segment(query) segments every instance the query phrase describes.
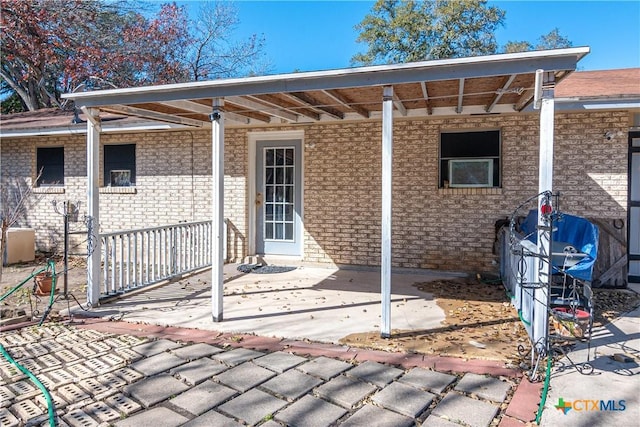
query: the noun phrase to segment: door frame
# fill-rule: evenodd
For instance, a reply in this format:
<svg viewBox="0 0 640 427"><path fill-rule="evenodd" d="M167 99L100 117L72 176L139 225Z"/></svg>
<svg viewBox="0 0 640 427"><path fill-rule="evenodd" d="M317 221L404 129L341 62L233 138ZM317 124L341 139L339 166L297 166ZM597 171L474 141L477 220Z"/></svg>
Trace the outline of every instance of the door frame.
<svg viewBox="0 0 640 427"><path fill-rule="evenodd" d="M257 217L256 202L257 154L256 150L258 141L272 141L276 140L281 141L296 140L301 142L300 188L300 218L301 222L300 239L300 256L286 256L304 259L304 203L305 151L304 130L293 130L291 131L270 131L248 132L248 164L247 183L248 195L247 199L248 207L248 255L252 256L256 256L256 229Z"/></svg>
<svg viewBox="0 0 640 427"><path fill-rule="evenodd" d="M634 153L640 153L640 147L633 147L632 142L634 138L640 138L640 130L630 130L628 134L628 182L627 231L627 258L628 262L627 269L628 274L627 281L630 282L640 282L640 276L632 275L630 269L631 261L640 261L640 255L631 253L631 207L640 207L640 201L633 201L631 197L631 192L632 180L634 179L632 165L632 157ZM635 177L637 180L639 177Z"/></svg>

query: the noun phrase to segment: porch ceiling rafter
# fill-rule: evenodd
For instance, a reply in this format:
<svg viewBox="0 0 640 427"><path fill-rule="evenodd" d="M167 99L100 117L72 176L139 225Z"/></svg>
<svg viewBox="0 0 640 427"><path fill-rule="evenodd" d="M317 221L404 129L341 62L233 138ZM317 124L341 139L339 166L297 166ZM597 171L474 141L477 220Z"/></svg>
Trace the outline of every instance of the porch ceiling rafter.
<svg viewBox="0 0 640 427"><path fill-rule="evenodd" d="M341 120L344 119L344 114L338 110L330 106L322 105L322 103L309 94L302 92L294 92L292 93L285 93L284 95L295 102L301 103L322 114L326 114L335 119Z"/></svg>
<svg viewBox="0 0 640 427"><path fill-rule="evenodd" d="M274 94L265 94L261 95L250 95L246 97L265 104L274 108L280 109L283 111L289 112L297 116L296 121L299 121L299 116L303 116L315 121L320 120L320 114L306 107L300 106L299 102L295 104L288 103L278 97ZM286 97L289 95L285 92L279 95Z"/></svg>
<svg viewBox="0 0 640 427"><path fill-rule="evenodd" d="M322 90L321 92L337 102L343 106L350 109L354 111L360 115L365 118L370 118L370 111L363 107L359 105L348 97L342 94L337 90Z"/></svg>
<svg viewBox="0 0 640 427"><path fill-rule="evenodd" d="M496 91L496 93L493 98L489 104L486 108L486 112L490 113L505 93L516 78L517 76L515 73L510 76L504 78L500 89Z"/></svg>
<svg viewBox="0 0 640 427"><path fill-rule="evenodd" d="M244 97L235 96L224 98L227 103L251 110L255 110L268 115L291 122L298 122L298 116L290 111L285 111L278 107L269 106L264 103L255 101L253 98L249 99Z"/></svg>
<svg viewBox="0 0 640 427"><path fill-rule="evenodd" d="M458 99L457 103L456 112L457 114L461 114L463 110L464 90L465 82L465 78L459 79Z"/></svg>
<svg viewBox="0 0 640 427"><path fill-rule="evenodd" d="M124 105L119 105L109 105L100 107L101 110L111 112L134 116L153 120L196 127L205 127L206 123L202 121L179 116L175 114L163 113L157 111Z"/></svg>
<svg viewBox="0 0 640 427"><path fill-rule="evenodd" d="M407 109L400 98L399 98L394 89L392 99L394 105L397 110L399 111L402 116L406 116L407 114Z"/></svg>
<svg viewBox="0 0 640 427"><path fill-rule="evenodd" d="M427 82L423 81L420 84L427 112L428 115L431 115L433 113L433 109L431 106L430 100L429 99L429 95L427 87Z"/></svg>
<svg viewBox="0 0 640 427"><path fill-rule="evenodd" d="M198 102L186 100L176 100L174 101L164 101L159 104L175 108L181 109L192 113L208 115L213 111L211 107ZM250 124L250 118L251 117L236 113L227 111L225 114L225 118L238 123L246 124Z"/></svg>

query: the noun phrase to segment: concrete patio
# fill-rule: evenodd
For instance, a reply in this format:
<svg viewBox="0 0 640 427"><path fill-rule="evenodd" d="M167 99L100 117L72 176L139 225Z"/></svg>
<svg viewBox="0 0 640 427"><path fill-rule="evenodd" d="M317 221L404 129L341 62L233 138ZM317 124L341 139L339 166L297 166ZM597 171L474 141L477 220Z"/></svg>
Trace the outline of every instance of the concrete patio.
<svg viewBox="0 0 640 427"><path fill-rule="evenodd" d="M249 333L263 336L336 343L343 337L352 333L375 331L380 329L381 306L380 301L380 274L374 269L344 269L301 266L292 271L271 274L239 273L236 264L228 264L225 268L224 322L213 322L211 311L211 276L208 270L182 280L154 287L124 298L112 300L81 314L133 322L209 330L230 333ZM438 327L444 318L444 312L436 304L431 295L416 289L415 283L464 277L464 274L414 270L394 272L392 279L392 294L391 327L395 330L429 329ZM78 307L71 312L80 314Z"/></svg>

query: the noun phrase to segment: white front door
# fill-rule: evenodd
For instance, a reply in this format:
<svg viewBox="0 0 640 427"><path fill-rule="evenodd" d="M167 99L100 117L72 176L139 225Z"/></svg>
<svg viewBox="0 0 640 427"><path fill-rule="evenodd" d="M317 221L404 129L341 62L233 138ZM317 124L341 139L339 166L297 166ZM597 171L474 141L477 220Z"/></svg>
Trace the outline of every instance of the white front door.
<svg viewBox="0 0 640 427"><path fill-rule="evenodd" d="M629 137L630 148L629 165L629 205L628 209L629 215L628 221L629 229L628 252L629 266L629 282L640 282L640 132L630 132Z"/></svg>
<svg viewBox="0 0 640 427"><path fill-rule="evenodd" d="M291 255L298 256L302 255L302 140L257 140L256 145L256 253L268 255Z"/></svg>

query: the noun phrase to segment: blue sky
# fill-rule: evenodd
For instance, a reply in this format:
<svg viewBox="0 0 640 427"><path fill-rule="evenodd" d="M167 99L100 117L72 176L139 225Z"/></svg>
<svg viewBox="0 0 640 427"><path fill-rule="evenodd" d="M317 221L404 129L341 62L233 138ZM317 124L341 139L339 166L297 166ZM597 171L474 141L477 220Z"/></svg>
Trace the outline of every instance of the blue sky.
<svg viewBox="0 0 640 427"><path fill-rule="evenodd" d="M373 1L235 1L240 22L235 35L244 38L251 34L263 34L266 39L266 56L272 66L271 73L285 73L297 70L308 71L349 67L351 57L356 53L365 50L365 46L356 43L357 33L353 27L370 11ZM491 2L506 11L506 25L496 32L500 46L511 40L525 40L533 42L556 27L577 46L591 46L591 53L580 62L580 69L587 70L640 67L640 1L500 1ZM195 1L180 1L180 5L186 5L190 9L198 9Z"/></svg>

